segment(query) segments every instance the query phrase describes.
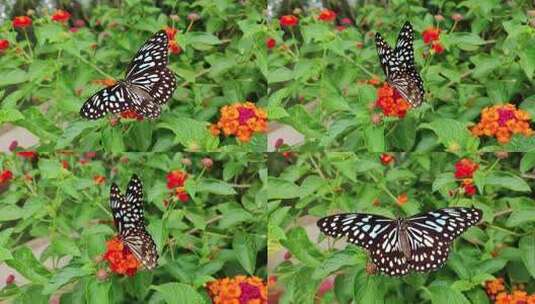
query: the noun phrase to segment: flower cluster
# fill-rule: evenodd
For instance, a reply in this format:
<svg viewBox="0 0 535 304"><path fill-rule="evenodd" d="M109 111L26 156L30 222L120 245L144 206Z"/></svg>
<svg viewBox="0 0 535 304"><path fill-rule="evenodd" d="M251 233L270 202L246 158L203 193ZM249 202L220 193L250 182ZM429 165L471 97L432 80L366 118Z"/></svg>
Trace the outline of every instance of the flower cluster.
<svg viewBox="0 0 535 304"><path fill-rule="evenodd" d="M222 131L225 136L235 135L242 142L249 142L254 132L265 133L267 130L267 113L250 102L246 102L244 103L237 103L225 106L220 109L220 118L218 122L210 126L210 130L213 135L219 135Z"/></svg>
<svg viewBox="0 0 535 304"><path fill-rule="evenodd" d="M401 96L397 90L391 87L385 82L382 87L378 87L377 93L378 97L375 103L376 107L382 110L383 114L386 116L393 116L397 117L402 118L406 115L407 111L410 107L410 104Z"/></svg>
<svg viewBox="0 0 535 304"><path fill-rule="evenodd" d="M164 29L168 37L169 43L168 42L168 47L171 53L174 54L180 54L182 50L180 46L175 39L175 37L177 33L178 32L176 28L171 27L167 27Z"/></svg>
<svg viewBox="0 0 535 304"><path fill-rule="evenodd" d="M101 175L97 175L93 177L93 180L96 185L101 185L105 183L106 179L106 177Z"/></svg>
<svg viewBox="0 0 535 304"><path fill-rule="evenodd" d="M380 160L382 164L386 166L392 163L395 159L393 155L386 153L384 153L380 155Z"/></svg>
<svg viewBox="0 0 535 304"><path fill-rule="evenodd" d="M424 43L428 45L430 44L433 51L438 54L442 53L444 51L444 47L443 46L440 42L440 34L441 30L438 28L433 27L429 27L422 33Z"/></svg>
<svg viewBox="0 0 535 304"><path fill-rule="evenodd" d="M68 21L70 19L71 15L69 12L65 11L60 9L61 10L57 10L51 17L52 20L57 22L64 23Z"/></svg>
<svg viewBox="0 0 535 304"><path fill-rule="evenodd" d="M396 197L396 201L397 205L402 206L406 203L407 203L409 199L407 193L402 193Z"/></svg>
<svg viewBox="0 0 535 304"><path fill-rule="evenodd" d="M0 185L9 183L13 176L12 172L10 170L4 169L0 174Z"/></svg>
<svg viewBox="0 0 535 304"><path fill-rule="evenodd" d="M299 21L299 20L296 16L292 15L285 15L280 17L279 22L281 26L292 27L297 25Z"/></svg>
<svg viewBox="0 0 535 304"><path fill-rule="evenodd" d="M26 16L17 16L12 20L12 24L14 28L25 28L31 26L32 22L32 20L30 17Z"/></svg>
<svg viewBox="0 0 535 304"><path fill-rule="evenodd" d="M20 151L15 154L18 156L29 160L33 160L37 158L38 156L37 152L35 151Z"/></svg>
<svg viewBox="0 0 535 304"><path fill-rule="evenodd" d="M318 16L318 19L325 22L331 22L335 20L336 18L336 14L334 11L327 9L323 9Z"/></svg>
<svg viewBox="0 0 535 304"><path fill-rule="evenodd" d="M4 51L9 47L9 41L5 39L0 39L0 54Z"/></svg>
<svg viewBox="0 0 535 304"><path fill-rule="evenodd" d="M257 277L248 277L239 275L233 278L225 278L216 280L208 283L207 286L208 292L214 304L267 304L267 287L261 279Z"/></svg>
<svg viewBox="0 0 535 304"><path fill-rule="evenodd" d="M525 111L516 108L516 106L511 104L507 104L505 105L497 105L484 108L481 113L481 120L471 130L472 134L479 136L487 136L496 137L499 143L504 144L510 141L513 134L522 134L525 136L531 136L534 132L530 127L530 115Z"/></svg>
<svg viewBox="0 0 535 304"><path fill-rule="evenodd" d="M275 39L270 37L271 38L266 39L266 47L269 49L273 49L276 45L276 41Z"/></svg>
<svg viewBox="0 0 535 304"><path fill-rule="evenodd" d="M143 120L143 116L137 113L136 111L132 110L127 110L120 113L121 118L126 119L131 119L140 121Z"/></svg>
<svg viewBox="0 0 535 304"><path fill-rule="evenodd" d="M187 202L189 200L189 196L185 189L184 184L188 177L187 173L180 170L174 170L170 172L166 175L167 181L167 188L173 190L176 198L183 202Z"/></svg>
<svg viewBox="0 0 535 304"><path fill-rule="evenodd" d="M463 158L455 163L455 171L454 175L456 179L461 181L460 187L464 190L464 193L468 196L474 196L477 192L476 188L473 183L473 175L479 167L479 165L473 161L467 158Z"/></svg>
<svg viewBox="0 0 535 304"><path fill-rule="evenodd" d="M135 274L140 267L140 263L131 252L129 248L123 244L121 240L117 238L113 238L107 242L107 249L102 258L107 261L110 268L110 270L118 274L131 276L135 275Z"/></svg>
<svg viewBox="0 0 535 304"><path fill-rule="evenodd" d="M535 304L535 294L528 295L528 293L521 288L516 288L512 293L508 293L505 288L503 278L498 278L493 280L487 281L485 283L485 289L488 296L495 304L516 304L520 303L527 304Z"/></svg>

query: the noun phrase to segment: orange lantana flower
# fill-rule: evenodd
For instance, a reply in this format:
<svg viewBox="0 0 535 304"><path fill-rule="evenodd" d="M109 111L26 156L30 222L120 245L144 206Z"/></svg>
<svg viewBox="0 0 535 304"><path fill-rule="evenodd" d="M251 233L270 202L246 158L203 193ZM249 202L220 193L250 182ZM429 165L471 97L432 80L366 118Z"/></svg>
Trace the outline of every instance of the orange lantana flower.
<svg viewBox="0 0 535 304"><path fill-rule="evenodd" d="M380 108L385 116L395 116L401 118L405 116L407 111L410 107L410 104L401 96L397 90L391 87L385 82L382 87L378 88L377 93L378 97L375 103L376 107Z"/></svg>
<svg viewBox="0 0 535 304"><path fill-rule="evenodd" d="M237 103L225 106L220 109L220 113L221 117L217 123L210 126L210 130L213 135L218 135L222 132L226 136L234 135L242 142L248 142L253 134L254 132L265 133L267 129L267 113L263 110L256 107L256 105L250 102L246 102L244 103Z"/></svg>
<svg viewBox="0 0 535 304"><path fill-rule="evenodd" d="M504 105L497 105L484 108L481 113L481 121L471 128L471 133L479 137L484 136L496 137L499 143L503 144L508 143L514 134L522 134L525 136L531 136L534 132L530 126L530 114L523 110L517 109L515 105L509 104Z"/></svg>
<svg viewBox="0 0 535 304"><path fill-rule="evenodd" d="M408 200L408 196L407 193L403 193L403 194L398 195L396 199L396 203L400 206L402 206L406 203L407 203L409 199Z"/></svg>
<svg viewBox="0 0 535 304"><path fill-rule="evenodd" d="M206 285L213 304L267 304L267 288L264 282L259 277L249 277L240 275L233 278L225 278L210 282Z"/></svg>

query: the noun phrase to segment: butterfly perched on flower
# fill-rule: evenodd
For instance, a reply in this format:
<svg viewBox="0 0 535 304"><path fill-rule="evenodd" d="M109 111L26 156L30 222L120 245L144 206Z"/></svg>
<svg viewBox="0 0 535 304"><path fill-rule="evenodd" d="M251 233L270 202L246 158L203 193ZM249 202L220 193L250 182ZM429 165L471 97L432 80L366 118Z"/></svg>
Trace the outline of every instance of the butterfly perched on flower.
<svg viewBox="0 0 535 304"><path fill-rule="evenodd" d="M123 243L132 253L147 269L152 270L157 266L158 255L155 243L151 236L148 232L145 227L143 207L143 188L140 180L137 175L133 175L127 187L125 196L121 193L117 185L113 183L110 190L110 205L114 219L115 225L119 233L119 238Z"/></svg>
<svg viewBox="0 0 535 304"><path fill-rule="evenodd" d="M413 107L417 107L423 102L424 94L423 82L419 74L416 70L414 63L414 52L413 48L414 32L410 23L406 22L402 28L398 36L395 48L393 49L386 43L381 34L377 33L375 38L377 51L383 71L384 71L388 84L396 89L404 99L408 101Z"/></svg>
<svg viewBox="0 0 535 304"><path fill-rule="evenodd" d="M423 272L432 271L442 266L447 260L451 244L456 237L481 220L483 211L475 208L450 207L419 214L406 218L392 219L378 215L359 213L352 213L338 214L322 218L316 224L322 232L333 237L347 237L348 241L364 248L369 252L372 261L379 271L391 276L405 275L410 271Z"/></svg>
<svg viewBox="0 0 535 304"><path fill-rule="evenodd" d="M162 30L158 32L153 36L141 47L128 67L125 78L97 92L88 99L83 105L80 111L80 115L84 118L93 120L98 119L109 113L118 113L129 110L132 110L143 117L151 119L156 118L160 115L161 105L165 104L172 95L176 87L176 80L173 72L166 67L168 62L168 38L166 32Z"/></svg>

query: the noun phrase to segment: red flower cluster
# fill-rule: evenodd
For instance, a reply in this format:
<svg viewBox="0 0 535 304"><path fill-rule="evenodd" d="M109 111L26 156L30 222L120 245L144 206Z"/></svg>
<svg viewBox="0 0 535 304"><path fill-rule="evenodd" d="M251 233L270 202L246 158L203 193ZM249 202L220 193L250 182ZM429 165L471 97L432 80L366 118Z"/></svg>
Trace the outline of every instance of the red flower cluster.
<svg viewBox="0 0 535 304"><path fill-rule="evenodd" d="M2 171L0 175L0 185L3 184L7 183L12 179L13 175L11 171L6 169Z"/></svg>
<svg viewBox="0 0 535 304"><path fill-rule="evenodd" d="M327 9L323 9L320 13L318 17L319 20L327 22L331 22L335 20L336 18L336 14L334 11Z"/></svg>
<svg viewBox="0 0 535 304"><path fill-rule="evenodd" d="M12 24L14 28L25 28L31 25L32 24L32 20L30 17L26 16L17 16L12 20Z"/></svg>
<svg viewBox="0 0 535 304"><path fill-rule="evenodd" d="M9 41L5 39L0 39L0 54L9 47Z"/></svg>
<svg viewBox="0 0 535 304"><path fill-rule="evenodd" d="M105 176L99 175L97 175L93 177L93 180L96 185L100 185L104 184L106 180Z"/></svg>
<svg viewBox="0 0 535 304"><path fill-rule="evenodd" d="M131 110L128 110L121 112L120 115L123 119L134 119L140 121L144 120L143 119L143 116L139 114L135 111Z"/></svg>
<svg viewBox="0 0 535 304"><path fill-rule="evenodd" d="M68 12L60 9L61 10L57 10L52 16L51 19L54 21L63 23L68 21L71 16L72 15Z"/></svg>
<svg viewBox="0 0 535 304"><path fill-rule="evenodd" d="M431 44L431 47L434 52L438 54L442 53L444 50L444 48L440 42L440 31L442 31L438 28L433 27L429 27L422 33L423 39L425 44Z"/></svg>
<svg viewBox="0 0 535 304"><path fill-rule="evenodd" d="M380 157L381 163L386 166L393 162L395 159L393 155L386 153L382 153Z"/></svg>
<svg viewBox="0 0 535 304"><path fill-rule="evenodd" d="M33 160L33 159L37 158L38 155L36 151L19 151L21 152L17 152L16 155L29 160Z"/></svg>
<svg viewBox="0 0 535 304"><path fill-rule="evenodd" d="M298 24L299 20L296 16L292 15L286 15L281 17L280 16L279 22L281 26L285 26L290 27L296 26Z"/></svg>
<svg viewBox="0 0 535 304"><path fill-rule="evenodd" d="M382 87L378 88L377 93L378 97L375 103L376 107L380 108L385 116L393 116L397 117L402 118L406 115L408 109L410 108L410 104L401 96L397 90L391 87L385 82Z"/></svg>
<svg viewBox="0 0 535 304"><path fill-rule="evenodd" d="M183 202L187 202L189 200L189 196L184 187L184 185L188 177L187 173L180 170L174 170L167 174L167 188L170 189L174 189L175 195L179 200Z"/></svg>
<svg viewBox="0 0 535 304"><path fill-rule="evenodd" d="M477 190L473 183L472 177L475 172L479 167L479 165L471 160L466 158L463 158L455 163L455 172L454 174L455 178L462 181L460 186L463 188L464 192L467 196L474 196L477 192Z"/></svg>
<svg viewBox="0 0 535 304"><path fill-rule="evenodd" d="M103 259L107 261L109 266L112 271L118 274L131 276L135 275L135 274L140 267L140 263L131 252L129 248L123 244L123 242L117 237L107 241L107 251L103 255Z"/></svg>
<svg viewBox="0 0 535 304"><path fill-rule="evenodd" d="M174 54L180 54L182 50L180 46L175 39L175 37L178 31L176 28L171 27L167 27L164 29L167 35L169 40L168 47L171 53Z"/></svg>
<svg viewBox="0 0 535 304"><path fill-rule="evenodd" d="M276 45L276 41L275 39L270 37L271 38L266 39L266 47L269 49L271 49L275 47Z"/></svg>

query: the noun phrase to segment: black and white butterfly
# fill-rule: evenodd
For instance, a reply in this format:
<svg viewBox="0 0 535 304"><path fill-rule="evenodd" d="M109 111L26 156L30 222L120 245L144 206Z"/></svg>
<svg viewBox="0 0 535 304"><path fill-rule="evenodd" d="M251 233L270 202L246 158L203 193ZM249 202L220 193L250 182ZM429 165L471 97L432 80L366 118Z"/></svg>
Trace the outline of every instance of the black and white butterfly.
<svg viewBox="0 0 535 304"><path fill-rule="evenodd" d="M451 244L456 237L481 220L483 211L475 208L452 207L440 209L416 215L406 218L392 219L378 215L359 213L338 214L320 219L317 224L322 232L333 237L347 237L348 241L364 248L369 252L372 262L376 265L378 270L390 276L406 275L409 271L423 272L432 271L442 266L447 260Z"/></svg>
<svg viewBox="0 0 535 304"><path fill-rule="evenodd" d="M416 70L414 63L414 52L413 48L414 32L410 23L406 22L402 28L398 36L396 45L394 50L386 43L381 34L377 33L375 38L376 42L376 46L381 65L386 77L388 84L396 89L404 99L408 101L413 107L417 107L423 102L424 94L423 82L419 74Z"/></svg>
<svg viewBox="0 0 535 304"><path fill-rule="evenodd" d="M147 269L152 270L157 266L158 255L156 246L151 236L148 232L145 227L143 207L143 187L137 175L133 175L127 187L126 196L121 193L117 185L113 183L110 190L110 205L114 219L115 225L119 233L119 237L125 246L129 248L132 253Z"/></svg>
<svg viewBox="0 0 535 304"><path fill-rule="evenodd" d="M120 80L115 84L105 88L99 91L89 98L83 105L80 111L80 115L85 118L93 120L98 119L109 113L119 113L128 110L132 110L142 116L150 119L157 118L160 114L160 108L172 95L176 87L176 80L173 72L166 67L168 62L168 38L166 32L162 30L158 32L146 42L139 50L131 62L129 66L124 80Z"/></svg>

